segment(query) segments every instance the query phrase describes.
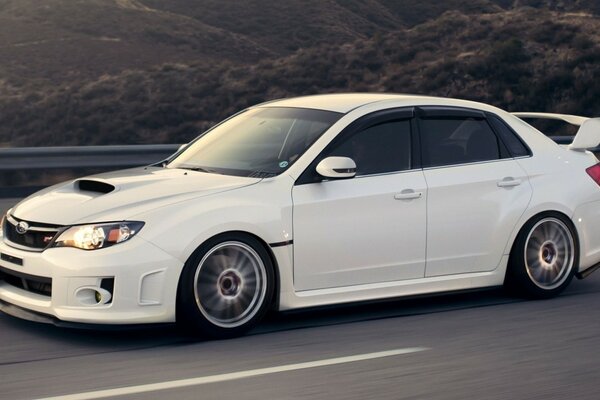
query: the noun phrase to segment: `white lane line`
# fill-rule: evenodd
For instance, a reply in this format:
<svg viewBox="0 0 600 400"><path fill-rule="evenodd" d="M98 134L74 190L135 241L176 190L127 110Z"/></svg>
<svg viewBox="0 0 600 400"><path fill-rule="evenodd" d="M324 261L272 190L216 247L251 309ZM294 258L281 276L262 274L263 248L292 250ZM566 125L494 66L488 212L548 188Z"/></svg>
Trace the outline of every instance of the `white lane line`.
<svg viewBox="0 0 600 400"><path fill-rule="evenodd" d="M350 356L334 358L263 368L194 378L162 382L142 385L95 391L46 398L38 400L80 400L95 399L151 392L220 382L240 379L264 375L320 367L376 359L412 353L429 350L429 348L419 347L415 347L371 353L361 354Z"/></svg>

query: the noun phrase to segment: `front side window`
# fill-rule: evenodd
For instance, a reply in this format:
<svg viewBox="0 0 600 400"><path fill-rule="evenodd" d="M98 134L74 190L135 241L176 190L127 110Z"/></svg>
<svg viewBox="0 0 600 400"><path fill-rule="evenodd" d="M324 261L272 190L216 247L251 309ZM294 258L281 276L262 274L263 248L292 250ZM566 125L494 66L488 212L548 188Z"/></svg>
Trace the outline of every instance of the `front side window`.
<svg viewBox="0 0 600 400"><path fill-rule="evenodd" d="M342 114L327 111L296 108L265 107L248 110L227 120L204 134L179 155L168 163L167 168L181 168L213 173L242 176L265 177L278 175L289 168L330 126L340 118Z"/></svg>
<svg viewBox="0 0 600 400"><path fill-rule="evenodd" d="M431 167L460 164L501 159L501 148L497 137L485 119L480 119L468 117L441 117L439 118L428 118L420 120L420 130L423 153L423 163L425 167Z"/></svg>
<svg viewBox="0 0 600 400"><path fill-rule="evenodd" d="M353 133L342 139L340 143L325 154L325 156L341 156L348 157L354 160L357 166L357 176L395 172L411 169L411 133L410 120L398 120L381 123Z"/></svg>

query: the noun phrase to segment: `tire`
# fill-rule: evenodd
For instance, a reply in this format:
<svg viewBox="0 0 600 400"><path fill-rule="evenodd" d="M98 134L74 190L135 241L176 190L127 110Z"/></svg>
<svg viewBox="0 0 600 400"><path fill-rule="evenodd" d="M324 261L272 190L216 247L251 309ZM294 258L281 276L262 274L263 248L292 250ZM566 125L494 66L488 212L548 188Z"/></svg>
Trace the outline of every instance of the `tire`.
<svg viewBox="0 0 600 400"><path fill-rule="evenodd" d="M519 233L511 250L505 284L510 289L526 297L540 299L554 297L563 291L569 284L578 268L579 258L579 245L576 232L570 220L561 214L555 213L546 213L535 217L526 223Z"/></svg>
<svg viewBox="0 0 600 400"><path fill-rule="evenodd" d="M218 236L209 240L200 246L186 262L179 283L177 303L177 324L187 332L208 338L229 338L242 335L257 324L268 311L273 299L275 277L273 264L269 255L263 245L252 236L232 233Z"/></svg>

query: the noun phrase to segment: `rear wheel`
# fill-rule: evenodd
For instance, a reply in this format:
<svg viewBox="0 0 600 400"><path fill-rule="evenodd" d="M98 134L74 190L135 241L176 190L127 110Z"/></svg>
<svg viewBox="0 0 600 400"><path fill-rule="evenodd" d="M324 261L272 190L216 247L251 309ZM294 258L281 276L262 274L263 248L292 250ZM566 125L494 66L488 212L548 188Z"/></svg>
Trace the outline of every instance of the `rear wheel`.
<svg viewBox="0 0 600 400"><path fill-rule="evenodd" d="M223 338L238 336L252 328L266 313L273 297L274 285L274 274L271 259L261 243L253 237L239 234L227 234L210 240L201 246L187 262L181 277L178 299L178 323L186 328L206 337Z"/></svg>
<svg viewBox="0 0 600 400"><path fill-rule="evenodd" d="M562 215L553 213L539 216L531 220L524 226L519 234L511 252L506 280L508 286L529 297L538 298L547 298L557 295L568 286L577 268L579 258L577 237L570 221Z"/></svg>

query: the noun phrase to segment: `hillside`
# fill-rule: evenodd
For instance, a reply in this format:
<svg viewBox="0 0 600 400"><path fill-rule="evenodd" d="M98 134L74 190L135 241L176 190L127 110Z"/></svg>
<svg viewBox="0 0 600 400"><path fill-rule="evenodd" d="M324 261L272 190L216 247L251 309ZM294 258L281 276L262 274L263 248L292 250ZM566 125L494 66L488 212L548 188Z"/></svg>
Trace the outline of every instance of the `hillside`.
<svg viewBox="0 0 600 400"><path fill-rule="evenodd" d="M535 110L600 115L600 84L597 80L600 57L600 20L596 15L599 11L595 1L506 1L352 0L296 1L254 0L243 2L208 0L47 0L42 7L36 0L0 0L0 144L15 146L183 142L220 119L251 104L270 99L312 93L356 91L383 91L451 96L488 102L512 110Z"/></svg>
<svg viewBox="0 0 600 400"><path fill-rule="evenodd" d="M218 28L181 14L152 11L139 2L128 0L0 0L0 76L10 78L18 81L43 79L53 82L63 82L90 78L134 68L144 68L169 62L190 62L196 59L214 63L225 59L248 64L271 53L252 41L233 32Z"/></svg>

